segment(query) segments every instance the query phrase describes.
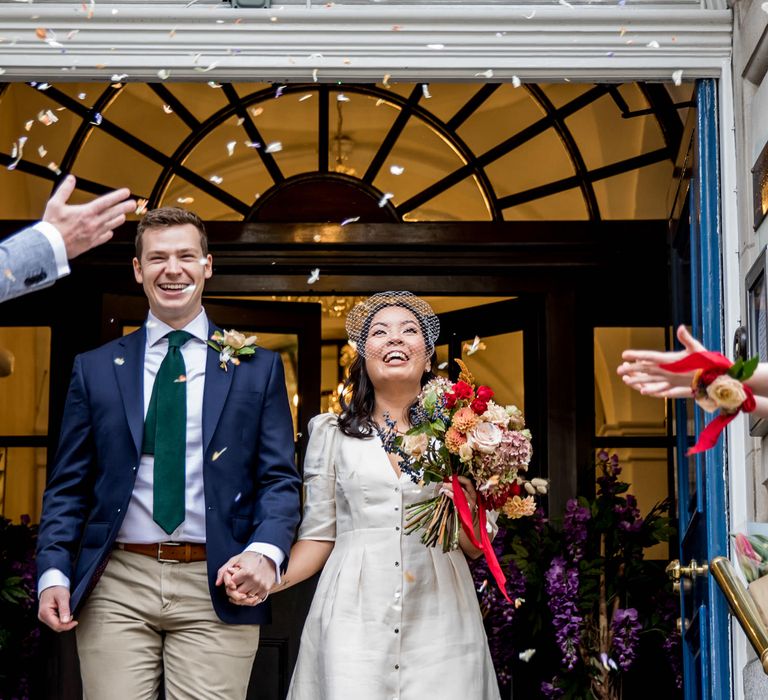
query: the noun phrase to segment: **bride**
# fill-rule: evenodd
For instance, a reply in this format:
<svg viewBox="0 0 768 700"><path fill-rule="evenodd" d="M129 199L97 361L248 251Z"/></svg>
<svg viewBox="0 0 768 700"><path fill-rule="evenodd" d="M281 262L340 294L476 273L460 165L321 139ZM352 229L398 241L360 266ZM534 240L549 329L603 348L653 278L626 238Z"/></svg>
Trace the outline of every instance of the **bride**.
<svg viewBox="0 0 768 700"><path fill-rule="evenodd" d="M303 521L282 582L274 591L290 587L323 569L304 628L298 660L288 695L288 700L418 700L439 697L443 700L498 700L500 696L466 555L474 558L481 554L462 533L459 550L444 553L440 547L426 547L417 536L403 534L405 507L434 495L435 485L421 487L400 471L397 458L385 452L379 434L388 416L400 433L409 429L409 411L423 385L433 377L430 360L439 331L439 321L427 303L407 292L385 292L374 295L351 311L345 327L358 352L343 395L341 417L325 413L312 419L304 468L305 500ZM473 513L477 497L470 481L464 479L465 493Z"/></svg>

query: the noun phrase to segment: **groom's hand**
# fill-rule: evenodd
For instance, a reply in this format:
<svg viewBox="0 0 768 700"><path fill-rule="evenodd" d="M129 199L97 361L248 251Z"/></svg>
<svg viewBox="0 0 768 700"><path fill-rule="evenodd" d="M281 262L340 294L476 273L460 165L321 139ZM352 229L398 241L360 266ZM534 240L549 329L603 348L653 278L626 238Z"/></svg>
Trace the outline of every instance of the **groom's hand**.
<svg viewBox="0 0 768 700"><path fill-rule="evenodd" d="M265 601L276 580L276 571L274 562L267 557L255 552L246 551L229 559L218 571L216 585L224 585L226 593L232 603L248 606L255 606Z"/></svg>
<svg viewBox="0 0 768 700"><path fill-rule="evenodd" d="M38 619L58 633L72 630L78 623L73 620L70 610L70 590L63 586L51 586L40 593Z"/></svg>

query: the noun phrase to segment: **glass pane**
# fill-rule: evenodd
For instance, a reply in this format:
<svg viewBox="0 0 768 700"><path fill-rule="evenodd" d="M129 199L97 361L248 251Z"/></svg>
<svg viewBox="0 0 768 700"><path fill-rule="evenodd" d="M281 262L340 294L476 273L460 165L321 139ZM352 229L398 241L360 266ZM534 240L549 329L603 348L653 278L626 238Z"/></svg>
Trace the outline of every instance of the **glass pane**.
<svg viewBox="0 0 768 700"><path fill-rule="evenodd" d="M619 479L630 485L627 493L634 495L637 500L637 504L641 517L645 517L650 510L658 503L669 497L668 480L669 468L667 458L667 450L663 448L603 448L610 454L617 454L621 470ZM667 543L661 543L646 550L646 558L665 560L669 558L669 549ZM601 476L600 472L596 469L596 477Z"/></svg>
<svg viewBox="0 0 768 700"><path fill-rule="evenodd" d="M586 204L581 189L574 188L553 195L539 198L529 202L512 207L503 210L504 221L556 220L584 220L588 219Z"/></svg>
<svg viewBox="0 0 768 700"><path fill-rule="evenodd" d="M50 355L51 332L49 327L1 327L0 332L0 435L47 435L48 430Z"/></svg>
<svg viewBox="0 0 768 700"><path fill-rule="evenodd" d="M448 378L450 370L449 353L448 344L438 346L435 348L437 365L432 368L434 373L440 376Z"/></svg>
<svg viewBox="0 0 768 700"><path fill-rule="evenodd" d="M673 164L667 160L606 179L595 181L593 186L601 214L605 219L665 219L667 215L666 208L667 188L672 176Z"/></svg>
<svg viewBox="0 0 768 700"><path fill-rule="evenodd" d="M298 386L298 336L293 334L271 333L262 333L255 329L238 329L247 335L254 334L258 336L258 345L266 349L279 353L282 360L285 374L286 386L293 420L295 437L298 430L298 408L300 400Z"/></svg>
<svg viewBox="0 0 768 700"><path fill-rule="evenodd" d="M595 328L594 333L595 400L595 435L603 436L667 435L666 402L656 398L644 396L626 386L616 373L616 369L621 363L621 352L628 348L640 348L663 351L665 347L665 332L663 328Z"/></svg>
<svg viewBox="0 0 768 700"><path fill-rule="evenodd" d="M339 363L340 357L340 349L338 345L334 343L323 344L321 350L321 412L325 412L338 407L338 397L341 387L341 368Z"/></svg>
<svg viewBox="0 0 768 700"><path fill-rule="evenodd" d="M402 215L405 221L486 221L491 220L492 216L489 204L484 197L476 177L472 176L463 180L437 196L427 201L415 209Z"/></svg>
<svg viewBox="0 0 768 700"><path fill-rule="evenodd" d="M0 448L0 515L17 522L24 515L28 515L34 523L39 522L42 500L42 495L46 481L46 462L47 452L46 448L21 447L17 448Z"/></svg>
<svg viewBox="0 0 768 700"><path fill-rule="evenodd" d="M468 339L462 343L462 359L474 376L477 384L490 386L495 391L494 400L501 405L514 404L524 411L524 371L523 348L523 331L515 332L483 337L476 344L474 339Z"/></svg>

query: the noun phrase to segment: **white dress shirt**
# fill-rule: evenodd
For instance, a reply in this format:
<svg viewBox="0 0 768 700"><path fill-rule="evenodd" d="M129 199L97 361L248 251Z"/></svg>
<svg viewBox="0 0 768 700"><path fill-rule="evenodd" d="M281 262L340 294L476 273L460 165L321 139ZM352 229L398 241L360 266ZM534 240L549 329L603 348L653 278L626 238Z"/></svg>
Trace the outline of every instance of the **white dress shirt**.
<svg viewBox="0 0 768 700"><path fill-rule="evenodd" d="M153 485L154 455L142 453L131 498L122 524L116 539L117 543L145 544L171 541L205 543L206 539L203 458L202 415L207 353L212 351L206 343L209 325L205 311L201 310L198 316L182 329L194 336L181 347L186 372L187 408L185 520L169 535L153 519ZM146 419L156 374L168 350L168 334L175 330L149 312L146 328L146 339L143 381L144 415ZM280 567L286 554L276 546L268 543L254 542L244 550L260 553L274 561L278 584L280 580ZM39 578L38 591L54 585L70 586L68 578L58 569L49 569Z"/></svg>
<svg viewBox="0 0 768 700"><path fill-rule="evenodd" d="M52 247L57 269L57 279L67 275L70 273L66 249L62 235L54 225L48 222L40 221L33 227L37 230L46 238Z"/></svg>

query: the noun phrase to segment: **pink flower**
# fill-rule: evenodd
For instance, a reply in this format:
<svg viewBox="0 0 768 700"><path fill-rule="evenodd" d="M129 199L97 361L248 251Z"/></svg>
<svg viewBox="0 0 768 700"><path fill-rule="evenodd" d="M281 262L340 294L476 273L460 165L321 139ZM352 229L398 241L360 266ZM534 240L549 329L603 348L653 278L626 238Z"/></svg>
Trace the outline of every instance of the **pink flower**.
<svg viewBox="0 0 768 700"><path fill-rule="evenodd" d="M491 454L498 448L502 440L502 431L498 426L492 423L484 422L480 422L469 431L467 435L467 442L473 449L486 454Z"/></svg>

